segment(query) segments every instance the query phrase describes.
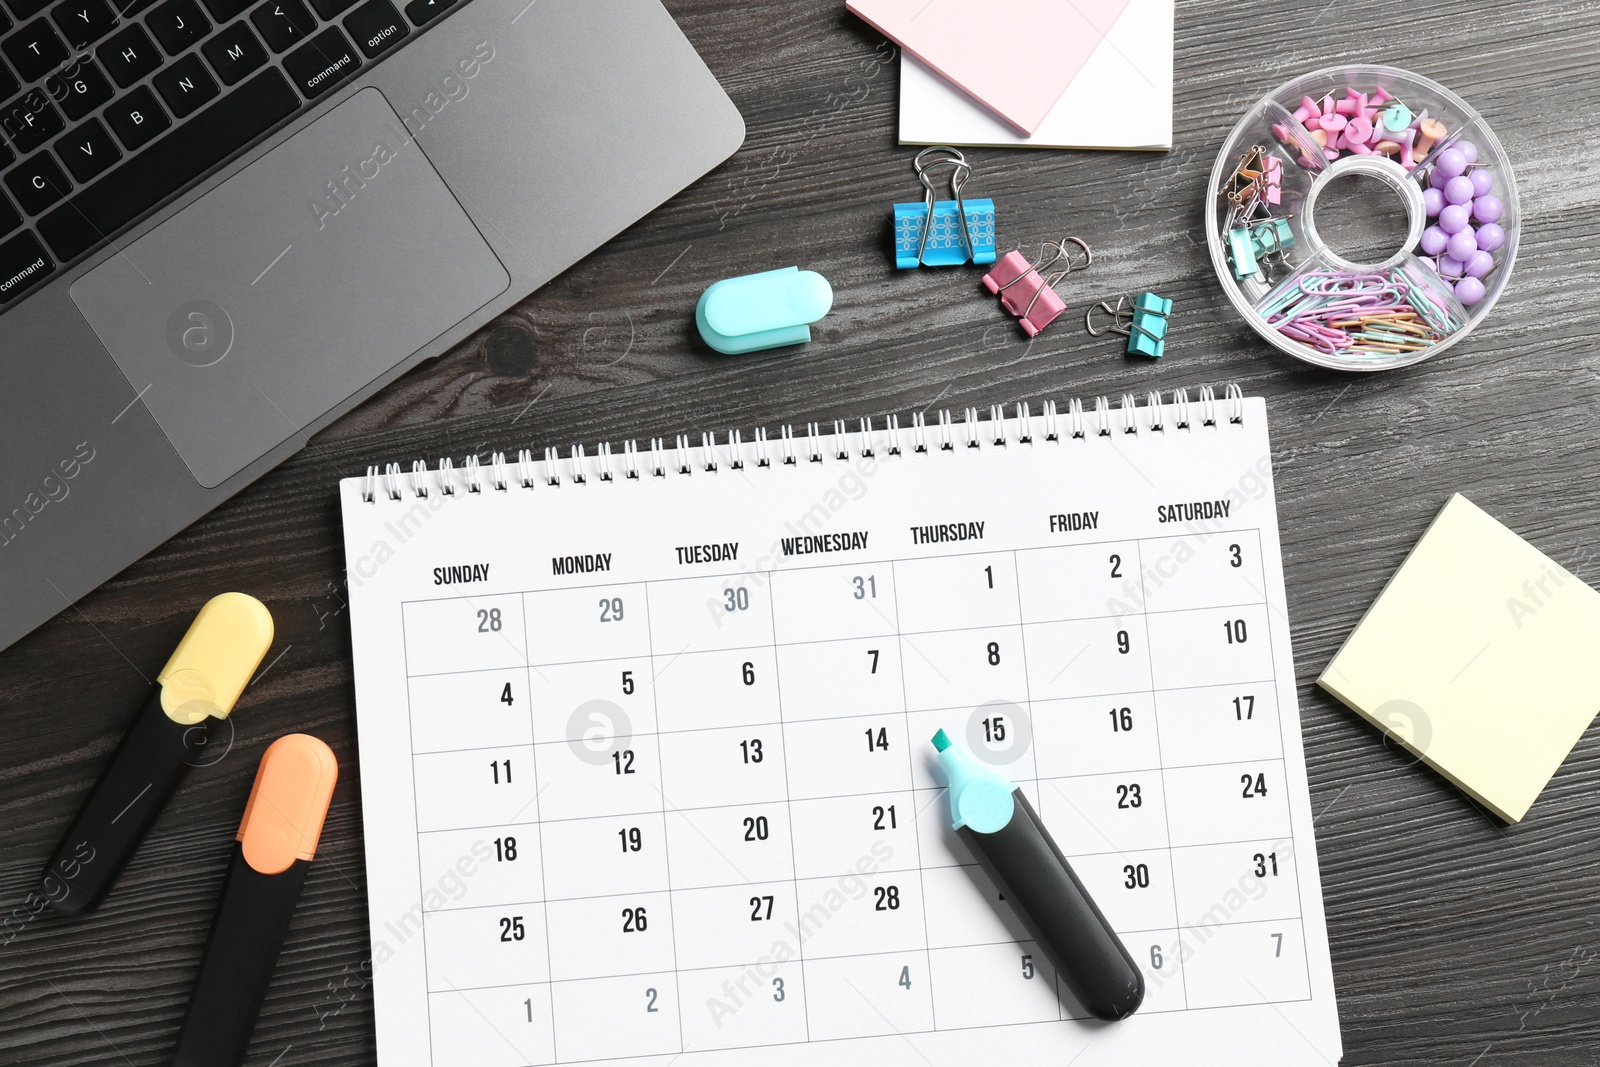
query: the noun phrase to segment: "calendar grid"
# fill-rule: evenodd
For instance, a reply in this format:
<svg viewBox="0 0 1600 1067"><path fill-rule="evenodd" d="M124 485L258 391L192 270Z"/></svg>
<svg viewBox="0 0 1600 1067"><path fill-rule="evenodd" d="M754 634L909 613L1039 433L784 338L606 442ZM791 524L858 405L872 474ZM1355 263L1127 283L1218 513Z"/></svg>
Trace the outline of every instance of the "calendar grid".
<svg viewBox="0 0 1600 1067"><path fill-rule="evenodd" d="M1030 743L1038 736L1035 727L1035 708L1032 697L1026 638L1020 642L1023 663L1024 703L1029 724L1030 738L1029 756L1033 771L1032 777L1018 781L1019 785L1030 781L1038 791L1039 785L1037 758ZM1016 603L1019 632L1025 632L1027 621L1022 601L1020 555L1014 549L1011 554L1013 563L1013 587L1016 594ZM1060 988L1061 980L1059 972L1054 972L1054 982L1057 999L1058 1019L1066 1018L1065 1008L1060 1005Z"/></svg>
<svg viewBox="0 0 1600 1067"><path fill-rule="evenodd" d="M683 1049L683 1012L680 969L678 965L677 946L678 928L675 899L672 894L670 848L667 833L662 834L663 869L666 884L669 920L671 925L674 983L674 1000L678 1023L679 1051ZM653 628L647 625L645 632L652 680L651 691L654 731L659 735L660 724L656 664ZM657 754L657 780L655 787L662 800L663 830L665 830L665 816L669 803L665 787L665 761L661 759L658 745ZM650 583L640 583L645 597L647 620L650 612L649 588Z"/></svg>
<svg viewBox="0 0 1600 1067"><path fill-rule="evenodd" d="M1296 847L1295 852L1297 914L1300 918L1303 936L1305 909L1300 875L1301 865L1300 848ZM1262 591L1269 588L1265 571L1266 560L1258 553L1258 566ZM1283 734L1284 726L1283 718L1280 714L1278 720L1280 751L1287 750L1288 743ZM1267 628L1269 645L1272 655L1272 662L1277 663L1273 628L1270 624ZM1310 969L1310 953L1302 953L1302 958L1305 968L1308 989L1312 980ZM1287 777L1285 773L1285 784L1287 787Z"/></svg>
<svg viewBox="0 0 1600 1067"><path fill-rule="evenodd" d="M786 607L780 603L784 595L780 590L781 580L786 576L792 577L795 572L768 570L702 575L687 579L677 578L654 581L650 580L608 585L597 584L578 588L582 592L598 592L613 596L630 595L629 590L642 594L644 604L643 651L636 657L614 655L592 658L576 658L554 655L549 663L537 664L546 671L537 670L534 661L534 641L529 631L529 617L534 611L533 600L539 592L511 594L522 602L523 647L520 653L522 674L529 691L528 719L531 732L525 750L532 758L534 795L530 804L537 804L533 820L539 845L539 905L544 918L544 977L542 981L518 981L450 986L459 991L490 991L499 990L532 992L543 983L551 1016L549 1022L551 1047L554 1051L551 1063L597 1062L618 1057L599 1057L587 1055L593 1038L586 1038L563 1055L560 1048L569 1042L559 1041L558 1029L564 995L557 996L561 987L598 983L604 980L658 978L665 980L666 957L662 959L662 967L640 970L626 970L615 968L598 975L571 973L570 961L564 968L557 968L554 948L555 924L559 924L555 909L557 905L577 905L586 902L649 897L651 910L655 909L655 897L664 898L666 916L670 930L670 958L674 981L671 987L676 1001L672 1008L676 1016L676 1047L664 1046L665 1053L682 1053L698 1047L691 1038L687 1021L690 1009L683 1001L687 982L694 982L697 988L706 988L698 976L739 972L752 973L757 964L746 961L741 963L721 962L715 965L701 965L692 960L685 960L681 953L680 937L689 935L685 929L679 893L703 893L733 889L748 885L786 883L794 895L797 915L805 901L817 899L806 895L808 891L820 892L830 879L816 876L802 877L802 866L797 836L799 822L796 806L825 803L856 798L875 798L889 796L888 787L873 788L860 792L845 792L832 788L824 794L797 788L794 778L795 771L791 758L800 737L795 732L798 727L848 723L852 721L869 724L883 721L881 712L869 710L848 714L817 714L824 709L817 705L803 705L811 709L811 714L791 707L785 686L789 656L797 649L809 649L810 659L799 659L794 662L816 662L815 656L827 656L832 648L844 649L853 644L860 645L871 641L873 637L849 636L855 632L843 630L819 638L814 631L809 634L780 633ZM1237 598L1224 598L1224 602L1199 604L1155 610L1146 610L1151 594L1145 571L1146 548L1154 541L1170 541L1171 538L1128 538L1103 544L1116 546L1131 557L1139 571L1138 587L1140 598L1138 609L1130 613L1115 613L1107 615L1074 615L1061 619L1050 616L1031 617L1024 587L1022 560L1027 554L1067 550L1082 551L1096 548L1094 544L980 553L954 553L949 556L921 557L909 560L880 560L851 566L835 565L794 569L798 571L809 571L816 580L821 580L830 572L838 574L846 571L877 567L880 580L886 566L892 593L891 603L894 617L891 621L881 610L876 608L884 626L870 632L886 641L892 636L898 658L899 718L905 730L907 785L903 788L893 786L893 792L903 792L910 797L912 866L894 866L881 869L884 874L900 873L907 878L914 869L916 875L921 928L921 944L888 951L875 951L867 947L854 947L842 952L837 944L820 952L809 943L810 934L803 921L797 932L799 942L793 964L798 970L799 986L791 989L790 996L797 994L802 998L805 1041L829 1041L839 1039L828 1033L817 1033L813 1025L816 1006L813 1001L811 985L816 980L811 967L824 962L839 963L870 958L903 958L912 953L922 956L927 985L925 1022L891 1023L896 1031L905 1033L982 1028L968 1025L955 1017L945 1017L946 1010L955 1002L942 1003L940 999L940 974L954 973L938 971L934 958L937 954L951 966L961 966L952 962L956 953L992 949L1029 943L1008 939L981 938L952 943L937 940L933 937L929 904L929 879L934 871L979 871L977 865L958 862L954 864L937 860L927 854L924 847L924 831L920 824L927 823L930 832L944 829L936 807L943 792L942 788L919 783L921 779L915 758L916 744L914 740L917 724L931 719L943 713L964 712L975 716L984 704L958 703L940 703L936 698L944 692L929 680L929 672L944 680L939 667L943 665L944 647L935 639L946 638L958 639L987 632L996 634L1006 650L1004 654L1012 664L1021 662L1020 674L1010 676L1019 680L1014 683L1001 683L1001 689L994 691L1001 697L1008 697L1017 690L1006 691L1005 684L1016 684L1019 690L1017 702L1024 710L1032 740L1038 738L1037 724L1041 716L1049 716L1065 705L1076 703L1081 704L1107 697L1124 697L1136 694L1146 695L1151 703L1151 724L1155 745L1155 760L1151 766L1119 766L1106 769L1090 765L1082 767L1054 766L1049 775L1051 784L1102 778L1112 775L1153 776L1160 784L1161 824L1165 832L1164 840L1159 847L1116 845L1105 850L1082 851L1065 850L1075 865L1100 858L1136 856L1140 854L1165 856L1173 900L1175 931L1173 927L1141 925L1122 929L1122 937L1164 937L1176 933L1180 944L1174 947L1177 974L1184 977L1186 968L1181 950L1184 927L1178 903L1182 895L1179 890L1180 873L1176 857L1181 853L1204 855L1206 851L1233 844L1246 845L1261 844L1261 839L1252 837L1222 842L1197 840L1175 843L1169 772L1182 771L1200 772L1214 768L1249 765L1259 767L1269 764L1283 767L1281 754L1273 759L1257 758L1247 761L1228 759L1186 763L1168 763L1166 757L1162 713L1159 708L1163 694L1223 689L1223 684L1214 679L1196 684L1174 685L1162 684L1183 679L1171 677L1158 678L1156 641L1147 621L1152 616L1177 617L1194 613L1260 607L1261 601L1236 602ZM550 831L558 827L570 827L589 821L600 823L613 820L660 816L663 831L669 830L667 819L674 815L682 817L709 842L708 831L695 824L694 817L708 813L741 809L756 810L764 806L770 806L784 813L786 821L788 864L787 877L777 879L762 877L737 881L692 879L687 886L677 885L672 857L674 850L669 840L671 832L664 832L661 841L662 869L661 880L665 887L661 890L643 888L613 893L588 891L568 893L553 890L550 884L549 851ZM626 668L634 658L641 658L649 664L650 688L648 707L652 720L647 730L641 730L636 736L652 745L653 773L658 777L651 783L661 800L660 807L623 804L608 806L602 814L589 815L566 812L547 812L539 799L549 786L543 779L543 766L547 760L557 758L561 748L573 744L572 738L560 739L552 736L548 725L540 727L540 713L532 695L537 687L534 677L536 673L546 687L561 684L559 672L564 669L576 670L603 669L609 664ZM770 652L773 690L769 714L766 698L752 700L738 718L736 727L719 724L686 726L680 710L665 718L660 678L665 669L655 647L658 638L655 619L658 609L652 594L659 587L680 586L684 588L717 587L728 584L751 583L766 593L767 599L766 625L771 629L770 641L750 642L748 636L727 638L726 642L691 650L681 650L665 660L669 664L681 661L697 670L714 668L723 661L733 663L751 653ZM1046 667L1031 662L1030 641L1044 641L1040 627L1059 627L1063 625L1085 626L1109 620L1139 620L1144 626L1142 638L1145 642L1145 667L1149 672L1149 684L1143 689L1119 688L1101 692L1097 686L1094 692L1086 692L1067 687L1058 691L1052 687L1050 696L1035 699L1034 670L1047 671ZM902 612L906 610L902 602L902 582L912 580L906 577L906 565L986 556L995 558L995 569L999 571L1001 558L1009 559L1013 570L1009 590L1015 613L1015 623L1009 621L1011 616L997 617L983 625L961 625L909 630L903 628ZM669 748L662 743L663 739L678 738L687 744L700 735L710 740L720 735L732 737L735 731L753 731L749 737L771 736L764 732L774 727L781 741L782 802L779 806L775 800L740 798L730 802L717 801L711 795L699 796L693 803L683 804L673 799L676 792L685 787L681 784L669 787L669 777L676 782L685 772L684 764L676 763L670 773L667 768ZM441 840L449 840L447 835L468 833L474 830L490 831L506 828L511 824L499 818L461 826L449 821L437 825L429 824L426 829L415 789L413 795L415 817L419 827L417 838L419 842L439 834ZM484 677L490 679L505 674L508 668L504 666L480 666L462 665L460 670L410 674L410 656L405 660L408 680ZM1019 762L1007 772L1019 786L1042 790L1045 784L1044 771L1040 764L1038 750L1031 745L1025 753L1032 766ZM504 744L463 748L427 748L418 752L414 733L411 742L414 758L435 757L468 759L476 752L510 751ZM908 678L910 647L925 637L930 643L925 650L918 650L924 665L920 669L924 676L915 692ZM1151 1012L1189 1011L1216 1006L1209 1004L1193 1005L1187 980L1183 980L1181 1004L1175 998L1171 1004L1149 1006ZM1061 978L1051 966L1055 997L1053 1012L1057 1020L1075 1017L1061 1001ZM482 909L486 911L519 905L486 904L482 906L446 903L441 913L457 914ZM772 1034L749 1043L730 1047L765 1047L800 1042L783 1039L780 1034ZM1275 681L1270 677L1244 681L1229 678L1225 685L1272 685ZM426 598L406 601L403 604L435 604L452 598ZM1299 922L1298 915L1302 907L1301 897L1296 896L1296 919L1284 917L1281 922ZM1011 639L1007 634L1015 634L1022 641L1015 654L1011 650ZM829 979L837 983L846 972L836 970L829 972ZM1270 1003L1290 1003L1295 998L1274 996ZM680 595L677 600L667 598L669 602L681 605L688 602ZM417 713L408 696L408 717ZM1278 726L1280 747L1284 725L1280 716ZM1248 926L1253 920L1238 919L1229 921ZM1080 676L1086 679L1100 677L1091 671ZM1062 796L1070 807L1074 802L1065 792ZM1075 658L1060 669L1064 672L1076 662ZM679 674L674 685L687 685ZM672 751L686 752L694 750L680 746ZM731 952L720 959L732 961L735 956ZM556 671L557 681L552 682L547 675ZM419 887L426 891L426 886L419 873ZM749 659L761 662L760 656L750 655ZM843 981L855 988L849 978L844 976ZM646 750L640 746L641 764ZM804 605L794 605L791 610L799 610ZM866 993L856 990L856 995L866 997ZM703 1015L697 1026L705 1026ZM441 911L429 911L429 915L438 915ZM771 752L769 743L769 758L779 754ZM925 805L920 798L925 796L929 799ZM743 872L736 867L734 872L742 876ZM690 678L700 677L691 670ZM680 704L684 698L680 693L677 699ZM991 588L1000 588L997 580ZM969 680L966 684L970 690L973 683ZM1223 531L1240 534L1245 531ZM1074 680L1081 675L1075 671ZM889 1017L882 1016L887 1025ZM1007 669L1015 672L1015 665ZM872 746L869 733L869 751Z"/></svg>
<svg viewBox="0 0 1600 1067"><path fill-rule="evenodd" d="M1220 841L1171 845L1169 851L1176 852L1228 846L1259 845L1268 842L1266 838L1253 837ZM546 903L560 903L581 900L623 899L638 895L631 892L613 893L588 893L576 896L551 896ZM1128 850L1111 849L1099 852L1074 850L1068 858L1085 859L1126 855ZM719 883L698 883L694 889L727 889L750 884L746 881ZM431 910L465 911L478 910L493 910L503 906L498 904L483 904ZM981 869L976 863L954 863L941 866L923 866L924 870L959 868ZM605 818L626 818L654 813L650 812L623 812ZM459 830L424 831L421 836L432 834L454 834ZM1257 765L1282 764L1281 760L1257 761ZM857 797L877 797L883 793L853 794ZM930 808L939 800L936 795L923 810ZM743 808L747 805L723 805L727 808ZM485 829L498 827L465 827L465 829ZM1011 943L999 941L983 942L983 944ZM894 873L913 868L896 868ZM831 797L826 799L847 799L848 795L844 797ZM923 790L935 794L943 790ZM1127 773L1145 773L1137 770ZM800 879L806 881L817 879Z"/></svg>
<svg viewBox="0 0 1600 1067"><path fill-rule="evenodd" d="M799 866L794 843L793 793L790 783L788 752L789 748L783 705L781 677L781 659L778 655L776 608L776 596L769 596L768 604L773 636L775 696L779 718L780 733L784 738L784 779L787 822L786 832L789 838L792 885L795 891L797 922L799 918L800 889ZM806 1040L811 1041L810 1012L810 998L805 993L806 959L804 936L796 938L796 950L798 954L805 1014ZM769 590L771 575L767 574L765 579Z"/></svg>
<svg viewBox="0 0 1600 1067"><path fill-rule="evenodd" d="M1166 855L1173 896L1173 918L1176 929L1181 930L1181 918L1178 912L1177 869L1173 856L1171 822L1169 803L1170 797L1166 782L1165 755L1161 746L1160 713L1157 699L1153 644L1150 637L1146 613L1141 610L1141 622L1145 628L1144 641L1147 663L1150 667L1152 722L1155 731L1158 757L1158 776L1162 784L1163 819L1166 830ZM1143 556L1144 548L1142 541L1135 541L1141 595L1141 607L1149 604L1149 595L1146 586ZM1185 976L1181 950L1177 955L1176 970L1182 985L1185 1011L1189 1007L1187 982Z"/></svg>
<svg viewBox="0 0 1600 1067"><path fill-rule="evenodd" d="M930 946L931 940L927 923L927 897L921 846L921 835L918 828L923 812L916 803L915 781L913 764L909 700L905 680L905 636L901 628L901 610L899 602L899 577L895 561L889 562L895 616L893 621L900 669L902 715L906 725L908 782L913 785L912 796L913 839L916 843L919 905L922 914L924 966L926 970L929 989L930 1023L937 1031L937 1005Z"/></svg>
<svg viewBox="0 0 1600 1067"><path fill-rule="evenodd" d="M412 792L414 825L421 826L420 802L415 789L415 731L409 686L407 686L407 743L412 755ZM423 960L423 974L429 973L427 959L427 915L424 911L419 915ZM422 867L420 863L417 870L418 902L425 901L426 897ZM410 678L409 650L402 641L402 668ZM424 1021L430 1052L432 1047L432 1020L430 1011ZM402 606L402 628L404 623Z"/></svg>
<svg viewBox="0 0 1600 1067"><path fill-rule="evenodd" d="M544 866L546 854L542 813L537 810L538 786L537 759L534 759L536 837L539 843L540 900L545 938L546 977L554 974L549 935L549 910L548 881ZM524 605L522 616L524 675L530 696L527 700L530 742L536 746L539 740L532 699L533 677L537 670L533 663L532 649L527 630L526 593L521 598ZM559 1049L559 1035L554 997L554 982L547 982L545 991L551 1014L551 1045L553 1053Z"/></svg>
<svg viewBox="0 0 1600 1067"><path fill-rule="evenodd" d="M1029 620L1024 626L1115 619L1123 616L1108 613L1101 615L1080 615ZM901 632L898 636L911 638L946 633L976 632L992 628L987 626L948 627L937 630L912 630ZM813 568L796 568L792 571L776 572L732 572L704 575L706 579L734 580L768 576L774 573L796 573ZM448 676L467 673L490 673L504 668L487 667L474 669L427 672L407 676L416 678ZM544 662L538 666L555 667L602 663L617 658L609 656L591 658ZM784 641L783 647L834 644L837 638L819 638L810 640ZM1142 615L1153 616L1185 614L1194 608L1172 608L1174 609L1141 610ZM1207 605L1211 608L1222 609L1258 606L1263 603L1260 599L1243 602ZM764 642L748 645L722 647L717 651L733 651L769 648L772 644ZM435 603L444 600L463 599L456 597L421 598L404 601L405 605ZM1021 550L1014 555L1047 550ZM612 588L605 586L590 586L594 589ZM691 656L704 653L683 653ZM650 582L639 585L660 583Z"/></svg>

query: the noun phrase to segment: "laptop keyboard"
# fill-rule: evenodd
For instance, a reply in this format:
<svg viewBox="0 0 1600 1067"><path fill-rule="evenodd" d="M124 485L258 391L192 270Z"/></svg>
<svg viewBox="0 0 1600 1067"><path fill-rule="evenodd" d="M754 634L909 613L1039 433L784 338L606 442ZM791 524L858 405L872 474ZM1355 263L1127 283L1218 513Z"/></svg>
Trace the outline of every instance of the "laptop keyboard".
<svg viewBox="0 0 1600 1067"><path fill-rule="evenodd" d="M62 266L106 240L342 83L466 0L410 0L401 15L391 0L99 0L4 0L0 10L0 140L0 311L6 310Z"/></svg>

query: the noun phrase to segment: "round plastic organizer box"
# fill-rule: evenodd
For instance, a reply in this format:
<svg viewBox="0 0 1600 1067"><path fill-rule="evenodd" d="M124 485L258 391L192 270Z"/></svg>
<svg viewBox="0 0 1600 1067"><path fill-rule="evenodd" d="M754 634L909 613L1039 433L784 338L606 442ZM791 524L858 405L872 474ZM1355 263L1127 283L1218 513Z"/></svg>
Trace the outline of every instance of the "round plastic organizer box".
<svg viewBox="0 0 1600 1067"><path fill-rule="evenodd" d="M1339 370L1372 371L1409 365L1442 353L1462 339L1490 312L1510 277L1518 244L1520 215L1514 177L1502 145L1481 117L1454 93L1425 77L1387 66L1343 66L1316 71L1284 84L1257 102L1234 127L1213 168L1206 206L1207 233L1213 264L1225 290L1242 316L1274 346L1304 361ZM1367 218L1396 218L1381 258L1359 263L1334 250L1317 227L1318 198L1347 176L1357 176L1379 196L1399 204L1374 204Z"/></svg>

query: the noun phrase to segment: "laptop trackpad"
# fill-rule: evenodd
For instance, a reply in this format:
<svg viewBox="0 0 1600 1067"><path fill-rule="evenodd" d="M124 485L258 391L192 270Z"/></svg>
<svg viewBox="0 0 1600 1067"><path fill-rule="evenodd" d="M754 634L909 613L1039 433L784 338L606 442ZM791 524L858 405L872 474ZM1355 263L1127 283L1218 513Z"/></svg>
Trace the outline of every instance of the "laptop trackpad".
<svg viewBox="0 0 1600 1067"><path fill-rule="evenodd" d="M507 273L379 91L368 87L77 281L71 290L74 300L201 485L215 488L508 288Z"/></svg>

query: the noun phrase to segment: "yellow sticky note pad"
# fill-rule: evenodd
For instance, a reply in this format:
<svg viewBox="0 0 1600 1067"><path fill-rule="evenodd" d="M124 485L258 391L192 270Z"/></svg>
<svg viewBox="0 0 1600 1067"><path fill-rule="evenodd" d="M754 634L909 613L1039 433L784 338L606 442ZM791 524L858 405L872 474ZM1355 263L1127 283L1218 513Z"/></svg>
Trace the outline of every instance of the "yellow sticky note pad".
<svg viewBox="0 0 1600 1067"><path fill-rule="evenodd" d="M1592 668L1600 638L1600 594L1458 493L1450 499L1318 680L1319 685L1386 732L1504 820L1519 822L1600 709L1600 672Z"/></svg>

